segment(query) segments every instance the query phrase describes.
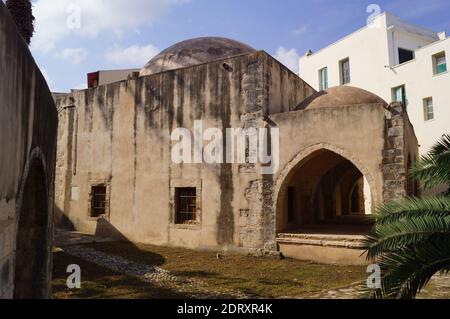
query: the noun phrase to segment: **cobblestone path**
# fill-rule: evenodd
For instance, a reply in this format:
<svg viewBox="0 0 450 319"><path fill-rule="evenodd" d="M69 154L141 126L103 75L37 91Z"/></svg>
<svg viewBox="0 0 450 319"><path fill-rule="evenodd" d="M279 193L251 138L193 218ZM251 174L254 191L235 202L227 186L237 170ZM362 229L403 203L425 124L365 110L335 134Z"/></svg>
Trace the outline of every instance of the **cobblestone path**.
<svg viewBox="0 0 450 319"><path fill-rule="evenodd" d="M158 286L171 289L195 299L223 299L227 298L236 299L246 299L251 297L235 291L215 291L205 287L204 283L196 279L175 276L168 271L156 266L135 262L119 256L110 255L87 247L75 245L73 246L67 246L63 248L64 252L68 254L113 271L118 273L127 275L138 279L144 282L148 282Z"/></svg>

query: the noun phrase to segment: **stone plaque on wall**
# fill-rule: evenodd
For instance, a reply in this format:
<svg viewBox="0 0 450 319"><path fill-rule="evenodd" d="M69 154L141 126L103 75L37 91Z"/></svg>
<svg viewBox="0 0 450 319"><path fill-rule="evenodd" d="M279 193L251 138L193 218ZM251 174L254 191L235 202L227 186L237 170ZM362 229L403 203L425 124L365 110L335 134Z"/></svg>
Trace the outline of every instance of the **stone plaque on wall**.
<svg viewBox="0 0 450 319"><path fill-rule="evenodd" d="M80 188L78 187L72 187L71 192L71 201L78 201L80 196Z"/></svg>

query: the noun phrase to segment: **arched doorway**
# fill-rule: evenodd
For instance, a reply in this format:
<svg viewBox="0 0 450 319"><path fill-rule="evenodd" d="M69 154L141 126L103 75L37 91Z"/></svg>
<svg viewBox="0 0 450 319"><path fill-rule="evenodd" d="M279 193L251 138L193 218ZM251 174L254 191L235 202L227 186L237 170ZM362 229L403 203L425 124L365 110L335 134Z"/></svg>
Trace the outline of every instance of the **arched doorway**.
<svg viewBox="0 0 450 319"><path fill-rule="evenodd" d="M48 223L49 204L47 186L44 168L40 159L34 159L31 163L26 181L24 186L21 206L19 210L15 260L14 294L14 298L19 299L40 299L48 297L49 276L48 271L48 266L50 250L49 246Z"/></svg>
<svg viewBox="0 0 450 319"><path fill-rule="evenodd" d="M361 171L348 159L330 150L322 149L315 151L295 165L287 175L280 189L277 204L277 231L280 232L302 228L315 227L327 228L334 232L360 229L364 233L368 229L367 222L367 215L371 214L372 208L372 197L369 183Z"/></svg>

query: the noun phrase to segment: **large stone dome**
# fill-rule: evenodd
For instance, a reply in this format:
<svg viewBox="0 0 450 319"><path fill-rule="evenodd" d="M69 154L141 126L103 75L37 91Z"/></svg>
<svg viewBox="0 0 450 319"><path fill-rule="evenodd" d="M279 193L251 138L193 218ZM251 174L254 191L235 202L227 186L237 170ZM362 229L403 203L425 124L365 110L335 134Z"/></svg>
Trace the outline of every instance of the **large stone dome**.
<svg viewBox="0 0 450 319"><path fill-rule="evenodd" d="M187 40L176 44L168 48L149 61L140 72L141 76L149 75L175 69L182 68L205 63L230 57L242 54L255 52L255 50L249 46L240 42L231 39L216 37L205 37Z"/></svg>
<svg viewBox="0 0 450 319"><path fill-rule="evenodd" d="M296 109L297 110L328 107L336 107L369 104L378 104L387 105L387 103L380 97L368 91L359 88L348 86L336 86L338 87L333 87L326 90L315 93L300 104Z"/></svg>

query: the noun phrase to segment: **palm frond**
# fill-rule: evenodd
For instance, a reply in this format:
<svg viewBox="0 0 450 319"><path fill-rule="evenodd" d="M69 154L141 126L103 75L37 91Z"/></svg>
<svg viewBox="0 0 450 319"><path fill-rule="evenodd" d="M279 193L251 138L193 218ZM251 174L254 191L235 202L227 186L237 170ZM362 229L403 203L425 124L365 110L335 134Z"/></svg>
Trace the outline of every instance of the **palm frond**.
<svg viewBox="0 0 450 319"><path fill-rule="evenodd" d="M444 135L441 140L434 145L427 155L422 156L420 160L412 167L409 173L410 177L421 183L423 188L427 190L442 185L450 185L450 135Z"/></svg>
<svg viewBox="0 0 450 319"><path fill-rule="evenodd" d="M447 153L450 151L450 134L444 134L440 140L432 147L429 153L433 156L436 156Z"/></svg>
<svg viewBox="0 0 450 319"><path fill-rule="evenodd" d="M377 261L382 270L382 290L374 291L372 297L379 298L414 298L425 286L434 275L442 271L450 271L450 239L445 240L422 242L422 244L405 247L394 252L382 255Z"/></svg>
<svg viewBox="0 0 450 319"><path fill-rule="evenodd" d="M424 241L437 241L450 239L450 215L443 218L434 215L425 213L423 216L417 216L410 218L406 218L397 222L381 225L377 225L374 231L365 238L365 245L367 250L368 258L373 259L381 255L406 247L419 244Z"/></svg>
<svg viewBox="0 0 450 319"><path fill-rule="evenodd" d="M436 273L443 272L450 273L450 188L443 195L423 198L407 198L384 204L376 210L375 217L376 221L373 230L365 239L365 246L367 251L368 259L375 260L382 269L382 289L372 291L372 298L414 298ZM421 158L410 171L410 176L421 183L424 189L432 189L437 186L450 185L450 135L444 135L442 139L433 146L429 153Z"/></svg>
<svg viewBox="0 0 450 319"><path fill-rule="evenodd" d="M390 202L378 207L375 212L375 216L377 225L383 225L398 221L402 219L423 216L425 213L429 216L434 216L437 218L442 218L450 215L450 197L444 196L429 196L431 197L419 198L411 197Z"/></svg>
<svg viewBox="0 0 450 319"><path fill-rule="evenodd" d="M427 155L422 157L411 169L409 173L412 178L417 181L420 182L422 187L426 190L428 190L441 185L448 185L450 182L450 154L437 158Z"/></svg>
<svg viewBox="0 0 450 319"><path fill-rule="evenodd" d="M407 198L387 203L378 208L375 213L376 223L372 231L365 238L364 243L368 258L372 259L382 254L436 237L445 237L450 236L450 197L439 196L438 197L418 198Z"/></svg>

